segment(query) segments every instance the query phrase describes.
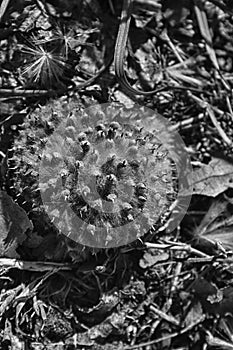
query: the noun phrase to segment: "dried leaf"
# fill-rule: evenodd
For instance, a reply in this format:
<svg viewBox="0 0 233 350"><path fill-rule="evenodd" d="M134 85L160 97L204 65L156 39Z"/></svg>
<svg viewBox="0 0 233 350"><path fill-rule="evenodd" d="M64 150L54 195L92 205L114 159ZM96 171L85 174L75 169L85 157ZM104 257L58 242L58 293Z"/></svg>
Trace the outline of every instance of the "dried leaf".
<svg viewBox="0 0 233 350"><path fill-rule="evenodd" d="M233 234L232 236L233 228L233 217L230 212L227 211L228 201L226 200L214 200L210 206L207 212L201 222L200 225L193 230L194 237L198 237L198 244L200 248L208 246L211 250L211 246L214 250L222 248L233 250Z"/></svg>
<svg viewBox="0 0 233 350"><path fill-rule="evenodd" d="M0 247L0 255L2 256L14 258L18 257L18 254L16 253L16 249L26 238L25 232L30 229L31 231L32 227L31 221L28 218L24 210L14 203L11 197L4 191L0 191L0 230L1 234Z"/></svg>
<svg viewBox="0 0 233 350"><path fill-rule="evenodd" d="M197 303L195 303L188 313L185 318L185 325L188 326L192 324L196 321L202 316L203 312L203 310L200 302L198 300Z"/></svg>
<svg viewBox="0 0 233 350"><path fill-rule="evenodd" d="M226 200L214 200L210 206L207 212L202 220L200 224L195 230L199 235L205 234L207 230L211 227L216 219L219 218L222 213L226 210L228 203Z"/></svg>
<svg viewBox="0 0 233 350"><path fill-rule="evenodd" d="M195 295L205 311L212 314L223 314L227 311L232 309L233 303L233 299L232 286L230 291L229 288L219 289L214 283L210 282L203 278L197 278L195 282L193 283L192 287Z"/></svg>
<svg viewBox="0 0 233 350"><path fill-rule="evenodd" d="M193 172L193 194L199 194L215 197L229 188L233 188L233 164L225 160L217 158L213 158L208 165L204 165L199 169Z"/></svg>

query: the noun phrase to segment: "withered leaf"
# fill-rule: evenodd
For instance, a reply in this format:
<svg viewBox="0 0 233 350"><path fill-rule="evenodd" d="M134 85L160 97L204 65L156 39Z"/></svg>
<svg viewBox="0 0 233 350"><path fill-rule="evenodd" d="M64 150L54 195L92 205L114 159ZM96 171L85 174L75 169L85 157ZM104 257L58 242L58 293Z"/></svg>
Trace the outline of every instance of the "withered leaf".
<svg viewBox="0 0 233 350"><path fill-rule="evenodd" d="M217 286L203 278L198 278L193 285L193 290L195 295L205 311L211 314L225 315L230 310L232 310L233 302L233 288L230 286L225 288L219 289Z"/></svg>
<svg viewBox="0 0 233 350"><path fill-rule="evenodd" d="M204 165L199 169L193 172L193 193L198 194L215 197L229 188L233 188L233 164L225 160L218 158L213 158L208 165Z"/></svg>
<svg viewBox="0 0 233 350"><path fill-rule="evenodd" d="M223 248L229 250L233 250L233 234L232 236L233 228L233 217L230 211L227 210L229 202L226 198L216 198L212 200L211 205L198 226L194 228L193 233L194 237L198 237L198 243L199 249L206 251L206 248L209 247L209 254L212 250L212 255L216 249L221 251Z"/></svg>
<svg viewBox="0 0 233 350"><path fill-rule="evenodd" d="M16 250L19 245L24 241L26 237L25 232L32 229L32 224L27 216L25 211L15 203L13 201L11 197L4 191L0 191L0 256L15 258L19 257Z"/></svg>

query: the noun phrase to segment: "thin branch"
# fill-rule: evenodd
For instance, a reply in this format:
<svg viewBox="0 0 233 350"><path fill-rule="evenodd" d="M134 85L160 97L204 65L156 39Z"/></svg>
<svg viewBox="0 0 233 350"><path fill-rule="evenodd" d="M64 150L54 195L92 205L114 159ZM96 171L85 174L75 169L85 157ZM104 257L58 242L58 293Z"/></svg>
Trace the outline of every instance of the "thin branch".
<svg viewBox="0 0 233 350"><path fill-rule="evenodd" d="M181 335L182 334L186 333L191 330L199 324L203 322L205 319L205 315L203 315L195 321L186 327L182 329L178 332L173 333L167 336L163 337L150 341L131 346L124 347L123 350L130 350L137 349L155 344L161 342L165 340L171 339Z"/></svg>
<svg viewBox="0 0 233 350"><path fill-rule="evenodd" d="M29 97L45 95L51 93L50 91L46 90L40 90L38 89L34 90L28 89L29 90L25 89L12 88L14 89L8 88L10 89L0 89L0 96L22 96Z"/></svg>
<svg viewBox="0 0 233 350"><path fill-rule="evenodd" d="M210 258L210 256L194 248L187 244L178 242L168 242L170 241L163 243L154 243L146 242L145 244L146 248L151 249L162 249L166 250L167 249L177 251L186 251L187 253L194 254L200 257L209 258Z"/></svg>
<svg viewBox="0 0 233 350"><path fill-rule="evenodd" d="M160 317L161 318L170 323L176 326L179 326L180 324L180 323L177 319L170 315L168 315L164 312L160 310L153 304L151 305L150 306L150 310Z"/></svg>
<svg viewBox="0 0 233 350"><path fill-rule="evenodd" d="M4 15L9 4L10 0L2 0L2 2L0 6L0 23Z"/></svg>
<svg viewBox="0 0 233 350"><path fill-rule="evenodd" d="M16 268L21 270L36 271L40 272L47 271L51 271L55 269L55 268L59 268L61 270L69 270L73 269L71 264L63 263L50 262L36 261L25 261L17 259L9 258L0 258L0 264L1 268L8 268L6 269L12 268Z"/></svg>
<svg viewBox="0 0 233 350"><path fill-rule="evenodd" d="M212 122L217 130L220 136L224 142L225 143L229 146L232 146L232 140L227 136L225 132L220 125L216 118L214 114L214 110L215 110L208 102L204 101L196 96L194 96L190 91L188 94L201 108L206 109Z"/></svg>

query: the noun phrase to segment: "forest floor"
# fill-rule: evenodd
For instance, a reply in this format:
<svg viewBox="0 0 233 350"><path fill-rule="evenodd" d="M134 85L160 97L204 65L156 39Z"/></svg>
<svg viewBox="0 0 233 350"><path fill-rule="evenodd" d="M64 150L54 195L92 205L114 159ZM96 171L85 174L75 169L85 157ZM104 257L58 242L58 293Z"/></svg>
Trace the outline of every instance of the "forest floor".
<svg viewBox="0 0 233 350"><path fill-rule="evenodd" d="M153 94L139 95L117 78L113 60L123 1L111 0L2 0L0 6L0 181L1 185L0 202L0 349L22 350L63 349L127 350L134 349L179 349L186 350L233 349L233 116L233 6L231 0L134 0L124 66L129 86L142 91L158 90ZM175 210L171 205L152 232L121 246L100 249L81 248L79 244L57 234L52 222L42 213L33 191L37 176L36 170L41 149L57 122L89 107L106 103L110 106L122 106L119 111L134 110L143 113L149 110L168 121L173 131L181 136L192 168L190 191L182 194L186 198L183 219L171 231L166 230ZM108 134L106 144L113 144L118 122L106 130L100 124L96 129L97 137ZM143 183L136 194L141 201L146 201ZM80 143L84 154L89 146L84 137ZM150 209L148 223L157 209L155 203ZM158 189L157 201L164 197Z"/></svg>

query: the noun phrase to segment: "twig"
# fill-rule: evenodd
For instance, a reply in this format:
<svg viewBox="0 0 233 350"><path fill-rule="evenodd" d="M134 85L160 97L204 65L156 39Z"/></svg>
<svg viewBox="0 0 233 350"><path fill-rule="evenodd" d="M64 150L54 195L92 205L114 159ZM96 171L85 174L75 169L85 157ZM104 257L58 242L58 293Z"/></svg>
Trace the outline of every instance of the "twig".
<svg viewBox="0 0 233 350"><path fill-rule="evenodd" d="M184 68L188 68L185 61L183 59L180 55L178 51L168 35L166 30L165 30L161 33L160 37L163 41L167 43L167 44L171 49L180 63Z"/></svg>
<svg viewBox="0 0 233 350"><path fill-rule="evenodd" d="M0 89L0 96L28 96L26 97L33 96L38 96L45 95L51 93L51 91L47 90L31 90L14 88L12 89Z"/></svg>
<svg viewBox="0 0 233 350"><path fill-rule="evenodd" d="M216 128L223 141L229 146L233 145L231 139L227 136L225 132L220 125L216 118L214 114L214 108L207 102L195 96L190 92L188 92L189 97L191 97L201 108L206 109L212 122Z"/></svg>
<svg viewBox="0 0 233 350"><path fill-rule="evenodd" d="M35 295L38 289L44 282L47 279L52 275L59 271L61 269L56 267L51 270L52 271L47 271L47 273L41 277L40 277L33 281L23 289L21 293L15 297L14 302L14 304L16 304L20 302L23 302L31 297Z"/></svg>
<svg viewBox="0 0 233 350"><path fill-rule="evenodd" d="M180 324L180 322L173 317L174 316L168 315L164 312L160 310L152 304L151 306L150 304L150 308L152 312L153 312L161 318L170 323L176 326L179 326Z"/></svg>
<svg viewBox="0 0 233 350"><path fill-rule="evenodd" d="M131 346L124 347L123 350L131 350L140 348L158 343L169 339L174 338L181 335L182 334L186 333L191 330L200 323L202 323L205 319L205 315L203 315L197 320L193 322L193 323L182 329L178 332L173 333L167 336L163 337L150 341Z"/></svg>
<svg viewBox="0 0 233 350"><path fill-rule="evenodd" d="M231 104L229 97L230 96L226 96L226 100L228 109L231 117L231 120L233 120L233 112Z"/></svg>
<svg viewBox="0 0 233 350"><path fill-rule="evenodd" d="M35 2L37 6L40 10L42 14L48 18L49 16L47 12L47 8L46 10L44 2L39 0L35 0Z"/></svg>
<svg viewBox="0 0 233 350"><path fill-rule="evenodd" d="M9 4L10 0L2 0L2 2L0 8L0 23L4 15Z"/></svg>
<svg viewBox="0 0 233 350"><path fill-rule="evenodd" d="M0 123L0 127L8 122L12 121L11 122L10 124L13 124L15 122L14 118L16 119L20 116L22 118L23 118L28 114L24 112L20 112L22 113L14 113L11 115L7 117L3 120Z"/></svg>
<svg viewBox="0 0 233 350"><path fill-rule="evenodd" d="M108 2L112 15L114 15L115 17L116 13L112 2L112 0L108 0Z"/></svg>
<svg viewBox="0 0 233 350"><path fill-rule="evenodd" d="M216 118L212 109L210 105L207 105L207 111L209 115L212 122L216 128L219 134L223 140L228 146L232 146L232 140L227 136L225 132L221 127Z"/></svg>
<svg viewBox="0 0 233 350"><path fill-rule="evenodd" d="M170 309L172 305L173 299L173 295L176 291L180 278L182 267L183 266L181 262L180 262L176 265L175 270L174 276L173 278L169 297L165 304L163 308L164 311L168 312ZM185 253L181 253L182 255Z"/></svg>
<svg viewBox="0 0 233 350"><path fill-rule="evenodd" d="M169 241L165 243L154 243L146 242L145 244L146 248L151 249L164 249L175 250L175 251L179 250L194 254L200 257L209 258L210 258L210 256L196 249L191 247L190 245L178 242L169 242Z"/></svg>
<svg viewBox="0 0 233 350"><path fill-rule="evenodd" d="M54 269L58 269L62 271L70 271L74 269L77 272L87 273L92 272L103 272L105 267L101 265L97 265L92 261L85 261L71 264L69 263L45 262L47 261L24 261L19 259L7 258L0 258L0 265L4 270L4 268L8 269L15 268L22 270L34 271L35 272L53 271Z"/></svg>
<svg viewBox="0 0 233 350"><path fill-rule="evenodd" d="M41 261L25 261L17 259L9 258L0 258L0 264L1 268L16 268L21 270L36 271L40 272L47 271L52 271L56 268L58 268L61 270L70 270L72 269L72 265L67 263L45 262Z"/></svg>
<svg viewBox="0 0 233 350"><path fill-rule="evenodd" d="M195 117L191 117L179 122L178 122L170 127L170 131L182 130L185 129L192 128L193 126L193 124L197 123L199 121L204 119L204 114L202 113L200 114L199 114Z"/></svg>

